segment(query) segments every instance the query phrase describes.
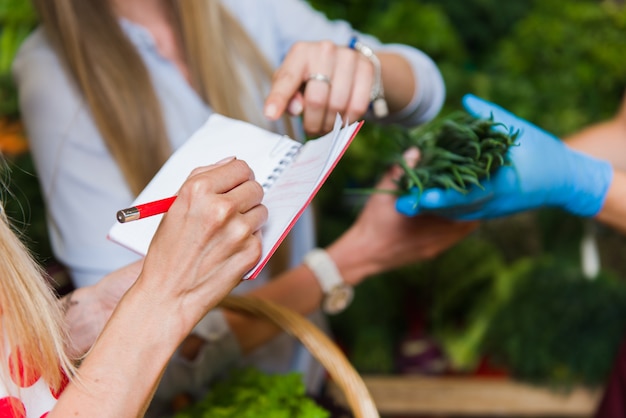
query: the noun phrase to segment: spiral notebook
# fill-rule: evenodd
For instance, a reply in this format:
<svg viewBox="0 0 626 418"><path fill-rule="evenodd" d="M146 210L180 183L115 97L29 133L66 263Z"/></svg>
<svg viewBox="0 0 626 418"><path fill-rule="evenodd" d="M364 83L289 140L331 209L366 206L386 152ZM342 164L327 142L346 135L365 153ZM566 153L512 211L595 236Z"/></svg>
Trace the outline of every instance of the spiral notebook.
<svg viewBox="0 0 626 418"><path fill-rule="evenodd" d="M348 147L362 125L362 121L346 124L337 116L333 130L324 136L301 143L288 137L268 131L251 124L215 114L172 155L146 187L129 207L175 195L190 173L196 167L210 164L227 157L234 156L247 162L264 188L263 204L268 208L269 218L262 231L262 256L257 265L246 274L245 279L251 279L257 276L318 191ZM144 256L163 215L158 215L126 223L115 223L108 232L108 239Z"/></svg>

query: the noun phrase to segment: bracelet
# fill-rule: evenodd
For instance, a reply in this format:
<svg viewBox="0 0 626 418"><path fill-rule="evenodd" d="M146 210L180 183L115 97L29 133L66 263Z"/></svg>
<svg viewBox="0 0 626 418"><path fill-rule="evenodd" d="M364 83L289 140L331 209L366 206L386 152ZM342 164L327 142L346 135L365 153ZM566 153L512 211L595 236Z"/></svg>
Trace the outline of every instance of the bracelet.
<svg viewBox="0 0 626 418"><path fill-rule="evenodd" d="M349 48L355 50L360 53L370 61L374 68L374 82L370 94L370 98L372 110L375 116L379 118L383 118L389 114L388 106L384 96L384 89L382 81L381 68L381 64L379 59L371 48L359 41L357 37L352 37L349 43Z"/></svg>

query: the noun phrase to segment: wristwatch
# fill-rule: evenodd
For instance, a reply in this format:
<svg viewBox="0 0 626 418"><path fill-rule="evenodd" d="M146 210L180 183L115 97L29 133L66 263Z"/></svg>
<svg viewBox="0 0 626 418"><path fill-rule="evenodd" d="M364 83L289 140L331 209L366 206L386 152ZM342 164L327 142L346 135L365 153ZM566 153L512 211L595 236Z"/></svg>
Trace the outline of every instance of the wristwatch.
<svg viewBox="0 0 626 418"><path fill-rule="evenodd" d="M304 259L304 263L314 274L319 283L324 294L322 305L322 310L328 314L338 314L348 307L353 298L354 293L353 287L344 282L334 262L324 249L316 248L305 255Z"/></svg>

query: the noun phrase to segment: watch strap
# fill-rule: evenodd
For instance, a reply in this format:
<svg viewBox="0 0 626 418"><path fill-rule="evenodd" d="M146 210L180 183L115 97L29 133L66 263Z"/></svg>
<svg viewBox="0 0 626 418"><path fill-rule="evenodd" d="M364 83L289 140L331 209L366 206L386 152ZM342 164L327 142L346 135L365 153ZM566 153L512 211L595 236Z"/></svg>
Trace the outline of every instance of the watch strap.
<svg viewBox="0 0 626 418"><path fill-rule="evenodd" d="M324 294L330 293L334 288L345 284L345 283L335 263L325 250L319 248L315 248L306 254L304 258L304 263L308 268L312 270Z"/></svg>

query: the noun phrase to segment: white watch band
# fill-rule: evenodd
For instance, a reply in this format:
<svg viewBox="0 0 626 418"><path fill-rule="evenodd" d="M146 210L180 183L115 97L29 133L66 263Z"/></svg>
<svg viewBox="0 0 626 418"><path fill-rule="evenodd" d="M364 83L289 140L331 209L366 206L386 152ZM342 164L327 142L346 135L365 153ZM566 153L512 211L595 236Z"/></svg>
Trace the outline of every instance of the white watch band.
<svg viewBox="0 0 626 418"><path fill-rule="evenodd" d="M331 257L323 249L317 248L310 251L304 258L304 263L314 274L319 283L324 295L324 299L322 303L322 307L325 312L331 314L335 314L344 310L350 303L353 297L352 287L345 283L340 273Z"/></svg>
<svg viewBox="0 0 626 418"><path fill-rule="evenodd" d="M319 248L317 248L312 250L305 255L304 262L313 272L321 287L324 294L329 293L334 288L339 285L343 285L344 283L343 279L332 258L328 255L326 251Z"/></svg>

